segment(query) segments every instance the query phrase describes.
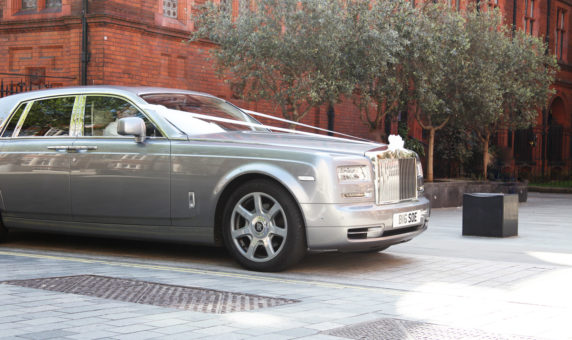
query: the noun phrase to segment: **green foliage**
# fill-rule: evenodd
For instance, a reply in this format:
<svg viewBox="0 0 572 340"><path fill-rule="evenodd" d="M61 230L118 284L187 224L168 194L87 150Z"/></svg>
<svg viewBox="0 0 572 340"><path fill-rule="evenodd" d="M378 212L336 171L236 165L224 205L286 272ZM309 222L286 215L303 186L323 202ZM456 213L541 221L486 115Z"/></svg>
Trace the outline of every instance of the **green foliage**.
<svg viewBox="0 0 572 340"><path fill-rule="evenodd" d="M420 156L425 156L425 149L423 143L416 139L409 136L409 129L406 122L399 122L398 127L398 134L403 138L404 142L404 147L415 152Z"/></svg>
<svg viewBox="0 0 572 340"><path fill-rule="evenodd" d="M199 7L197 13L194 17L197 29L192 35L191 41L206 38L219 45L212 52L220 73L229 70L231 88L238 95L247 100L268 100L277 105L285 118L296 121L302 119L311 108L326 103L336 103L342 94L351 92L353 85L347 75L348 65L343 51L349 46L343 24L347 11L340 0L252 0L249 6L242 4L238 17L233 19L229 10L223 10L210 1Z"/></svg>
<svg viewBox="0 0 572 340"><path fill-rule="evenodd" d="M415 11L407 2L399 1L356 1L347 3L350 14L345 24L348 40L346 53L348 61L349 74L355 86L353 101L360 110L362 120L369 126L372 131L382 132L382 125L386 116L393 116L402 111L407 110L408 98L409 76L404 68L405 60L408 56L408 48L411 42L411 36L415 30L415 24L416 20Z"/></svg>
<svg viewBox="0 0 572 340"><path fill-rule="evenodd" d="M334 103L349 95L360 111L362 119L374 133L381 136L385 119L403 111L412 112L423 129L429 131L427 179L432 181L435 138L446 138L451 148L437 147L440 155L463 160L478 152L473 139L467 141L463 136L476 136L480 141L485 179L489 152L490 137L497 131L504 128L517 129L526 127L533 123L540 108L544 107L549 96L557 67L556 58L546 52L546 46L542 40L519 31L513 32L504 24L500 12L492 9L479 11L473 6L462 12L455 11L442 4L428 2L414 9L407 0L252 0L243 1L238 16L233 18L229 10L211 2L200 5L193 18L197 29L192 35L191 42L206 38L219 46L211 50L218 70L229 82L234 92L246 100L267 100L277 105L285 118L297 121L303 118L312 107ZM422 147L413 140L406 140L408 146L420 151ZM451 127L445 134L435 132Z"/></svg>
<svg viewBox="0 0 572 340"><path fill-rule="evenodd" d="M483 177L487 177L489 154L488 150L491 136L500 129L520 129L530 127L535 121L539 110L544 107L552 91L549 86L553 83L557 67L556 58L552 55L545 53L547 47L541 39L527 34L521 31L512 32L504 23L499 10L478 11L474 8L469 8L465 14L466 25L470 46L467 61L468 68L464 74L468 81L464 90L462 118L466 127L478 136L482 145L483 155Z"/></svg>
<svg viewBox="0 0 572 340"><path fill-rule="evenodd" d="M572 188L572 180L551 181L534 180L536 181L530 181L529 185L532 186L548 187L555 188Z"/></svg>
<svg viewBox="0 0 572 340"><path fill-rule="evenodd" d="M465 165L473 155L475 149L478 145L478 142L474 134L466 129L461 125L459 120L453 120L452 122L436 133L436 137L435 152L438 156L439 160L457 161Z"/></svg>

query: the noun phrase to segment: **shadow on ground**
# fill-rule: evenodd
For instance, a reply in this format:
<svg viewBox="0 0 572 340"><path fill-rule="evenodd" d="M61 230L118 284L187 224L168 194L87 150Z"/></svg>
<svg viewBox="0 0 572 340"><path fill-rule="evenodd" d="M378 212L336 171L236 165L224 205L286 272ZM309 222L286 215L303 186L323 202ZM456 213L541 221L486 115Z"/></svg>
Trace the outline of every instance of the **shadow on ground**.
<svg viewBox="0 0 572 340"><path fill-rule="evenodd" d="M2 244L3 247L23 250L46 251L51 251L80 254L94 256L113 256L142 260L171 261L189 264L215 265L230 268L240 269L224 248L201 246L153 241L131 240L58 234L35 232L16 231L10 233L7 241ZM385 270L406 265L416 261L405 256L385 253L310 253L298 264L287 271L293 273L330 274L336 273L340 274L363 273L369 271Z"/></svg>

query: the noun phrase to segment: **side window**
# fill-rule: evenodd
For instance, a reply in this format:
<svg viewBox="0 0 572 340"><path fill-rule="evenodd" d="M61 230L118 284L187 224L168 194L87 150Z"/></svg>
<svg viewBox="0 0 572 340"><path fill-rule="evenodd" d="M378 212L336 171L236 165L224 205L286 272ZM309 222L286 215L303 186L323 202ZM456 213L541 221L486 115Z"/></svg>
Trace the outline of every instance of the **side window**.
<svg viewBox="0 0 572 340"><path fill-rule="evenodd" d="M120 136L117 132L117 124L119 119L127 117L139 117L143 119L146 125L147 130L146 132L148 137L161 137L162 135L148 119L148 118L130 103L122 99L114 97L98 96L88 96L85 104L84 123L84 127L83 136Z"/></svg>
<svg viewBox="0 0 572 340"><path fill-rule="evenodd" d="M2 135L2 137L11 137L16 128L19 121L26 107L26 103L25 103L20 105L20 106L16 111L7 125Z"/></svg>
<svg viewBox="0 0 572 340"><path fill-rule="evenodd" d="M75 97L63 97L61 98L56 98L41 100L34 102L26 117L22 126L17 137L32 136L69 136L70 122L74 104Z"/></svg>

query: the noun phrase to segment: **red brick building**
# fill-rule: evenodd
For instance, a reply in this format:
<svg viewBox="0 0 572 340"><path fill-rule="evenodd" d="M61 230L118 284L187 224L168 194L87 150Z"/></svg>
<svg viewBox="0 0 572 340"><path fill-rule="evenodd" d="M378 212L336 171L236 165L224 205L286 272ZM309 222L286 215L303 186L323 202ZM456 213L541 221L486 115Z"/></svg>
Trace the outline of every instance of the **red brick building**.
<svg viewBox="0 0 572 340"><path fill-rule="evenodd" d="M193 26L190 15L196 0L0 0L0 55L4 61L0 63L0 78L6 86L10 81L32 83L37 86L48 84L55 86L105 84L162 86L204 91L228 99L245 108L267 112L271 112L271 107L255 103L248 103L232 98L230 89L216 76L207 55L212 45L204 42L187 45L186 41ZM558 56L561 71L554 86L556 93L539 116L537 125L529 130L499 133L498 144L509 149L505 165L516 174L548 175L569 174L572 169L572 65L569 58L570 42L570 21L572 10L572 0L480 0L482 6L500 7L508 24L546 39L552 52ZM357 117L357 112L351 103L336 105L335 130L368 138L368 128ZM304 122L326 128L328 123L325 108L308 115ZM411 135L421 139L421 129L412 119L409 123ZM467 0L445 0L452 8L465 7ZM232 2L236 10L239 0L219 0Z"/></svg>

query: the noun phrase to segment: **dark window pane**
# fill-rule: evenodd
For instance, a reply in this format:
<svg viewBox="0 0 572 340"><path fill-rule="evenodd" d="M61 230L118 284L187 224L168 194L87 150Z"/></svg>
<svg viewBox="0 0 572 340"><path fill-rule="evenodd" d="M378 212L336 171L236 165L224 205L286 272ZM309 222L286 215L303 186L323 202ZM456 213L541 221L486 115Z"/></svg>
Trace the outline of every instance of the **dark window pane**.
<svg viewBox="0 0 572 340"><path fill-rule="evenodd" d="M37 6L37 0L22 0L21 7L22 10L35 9Z"/></svg>
<svg viewBox="0 0 572 340"><path fill-rule="evenodd" d="M547 157L549 162L561 162L562 160L564 135L564 131L563 126L553 122L549 127L548 136L548 153Z"/></svg>
<svg viewBox="0 0 572 340"><path fill-rule="evenodd" d="M161 133L155 127L138 109L128 102L122 99L114 97L96 96L88 96L86 102L84 120L84 136L120 136L117 132L117 123L119 119L127 117L139 117L143 119L147 128L147 136L152 137L162 137Z"/></svg>
<svg viewBox="0 0 572 340"><path fill-rule="evenodd" d="M516 161L521 162L532 162L532 150L535 143L535 139L534 134L532 128L527 129L517 130L514 133L514 157Z"/></svg>
<svg viewBox="0 0 572 340"><path fill-rule="evenodd" d="M32 107L29 112L18 135L19 137L28 136L68 136L70 123L75 97L65 97L61 98L57 98L42 100L33 103Z"/></svg>
<svg viewBox="0 0 572 340"><path fill-rule="evenodd" d="M61 7L61 0L46 0L46 8L56 8Z"/></svg>
<svg viewBox="0 0 572 340"><path fill-rule="evenodd" d="M5 130L2 136L5 137L11 137L23 112L24 112L26 105L27 104L22 104L15 113L12 117Z"/></svg>

